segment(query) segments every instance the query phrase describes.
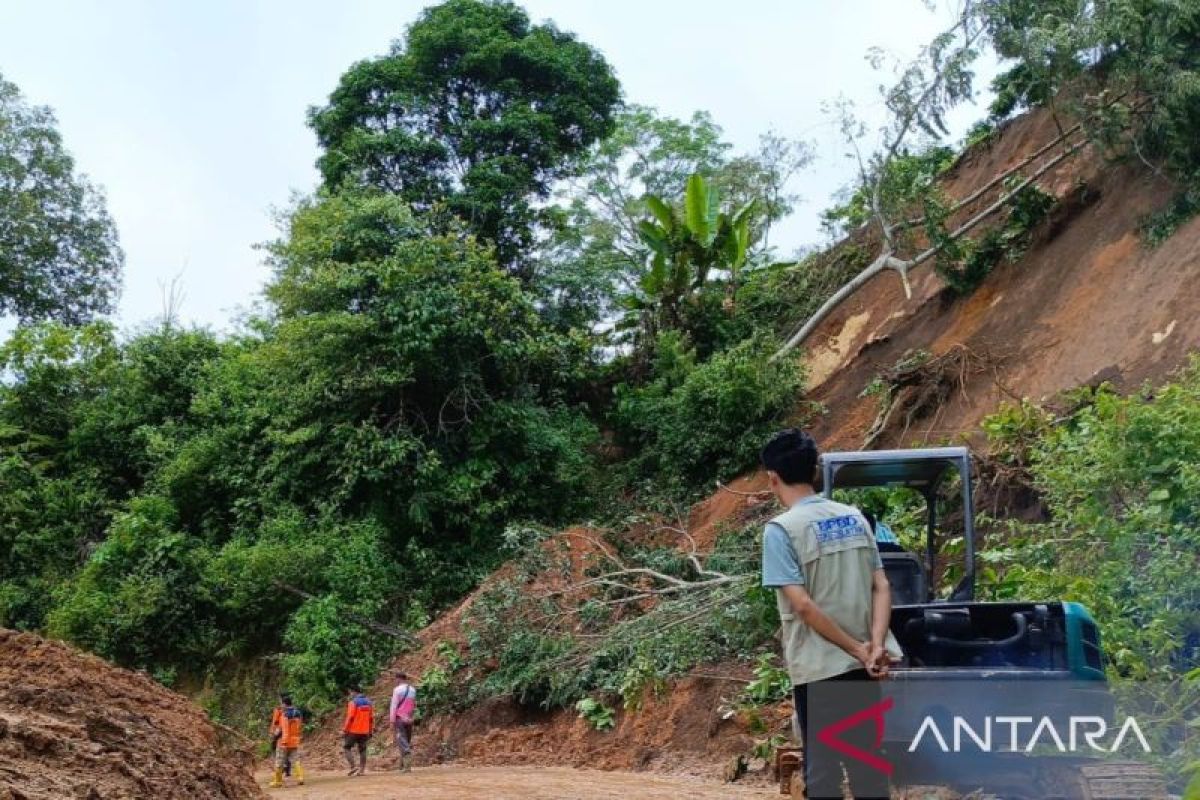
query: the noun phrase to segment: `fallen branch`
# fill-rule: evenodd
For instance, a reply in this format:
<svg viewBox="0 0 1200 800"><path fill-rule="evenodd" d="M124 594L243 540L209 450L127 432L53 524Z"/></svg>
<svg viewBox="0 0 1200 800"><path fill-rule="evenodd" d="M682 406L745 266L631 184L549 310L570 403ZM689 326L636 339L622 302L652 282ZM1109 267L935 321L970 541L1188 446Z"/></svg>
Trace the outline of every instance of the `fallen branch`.
<svg viewBox="0 0 1200 800"><path fill-rule="evenodd" d="M749 492L736 490L717 480L716 485L719 490L738 496L750 498L758 498L768 496L772 493L769 489Z"/></svg>

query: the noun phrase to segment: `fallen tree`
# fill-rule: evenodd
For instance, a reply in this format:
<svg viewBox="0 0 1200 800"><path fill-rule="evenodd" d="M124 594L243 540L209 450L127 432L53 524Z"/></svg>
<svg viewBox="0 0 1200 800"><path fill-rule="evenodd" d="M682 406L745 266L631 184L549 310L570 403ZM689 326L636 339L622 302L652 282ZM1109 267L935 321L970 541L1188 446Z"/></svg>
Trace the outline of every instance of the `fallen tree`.
<svg viewBox="0 0 1200 800"><path fill-rule="evenodd" d="M870 264L836 290L775 353L776 359L803 343L832 312L876 276L889 269L899 274L907 298L912 296L909 271L929 261L1002 210L1040 178L1089 144L1082 123L1072 126L1016 164L998 174L941 212L946 219L966 210L1013 179L1018 182L956 228L929 240L915 255L902 257L902 236L928 222L926 214L895 221L892 217L908 209L890 209L883 190L890 168L916 134L924 133L932 138L946 133L945 116L953 107L972 96L971 64L977 55L976 44L985 33L984 22L973 3L966 2L953 27L937 37L903 72L901 78L883 97L892 119L883 127L884 142L871 158L864 158L859 142L865 131L846 101L836 105L842 129L858 163L859 190L868 200L869 224L878 229L880 252ZM936 190L932 182L921 189L926 195ZM1029 168L1032 172L1019 178Z"/></svg>

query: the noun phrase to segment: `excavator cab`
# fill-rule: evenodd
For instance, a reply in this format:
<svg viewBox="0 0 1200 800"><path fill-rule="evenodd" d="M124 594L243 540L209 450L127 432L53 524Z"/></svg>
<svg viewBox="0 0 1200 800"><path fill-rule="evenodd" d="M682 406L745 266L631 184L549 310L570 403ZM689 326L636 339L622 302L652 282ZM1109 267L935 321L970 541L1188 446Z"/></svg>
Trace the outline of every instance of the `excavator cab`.
<svg viewBox="0 0 1200 800"><path fill-rule="evenodd" d="M905 552L885 552L881 554L893 593L893 605L902 606L933 602L935 598L933 584L937 564L938 492L948 476L958 475L963 506L963 538L965 546L965 564L962 578L947 601L973 601L975 594L975 536L970 474L970 454L965 446L922 449L826 453L819 464L823 493L830 498L835 490L881 487L904 487L919 493L926 502L926 534L924 560L916 554Z"/></svg>

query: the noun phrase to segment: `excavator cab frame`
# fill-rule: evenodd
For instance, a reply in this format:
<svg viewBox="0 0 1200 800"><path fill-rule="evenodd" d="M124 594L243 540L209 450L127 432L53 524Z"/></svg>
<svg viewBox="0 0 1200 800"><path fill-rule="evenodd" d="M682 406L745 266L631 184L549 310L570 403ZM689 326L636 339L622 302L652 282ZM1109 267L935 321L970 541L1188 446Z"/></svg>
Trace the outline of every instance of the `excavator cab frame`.
<svg viewBox="0 0 1200 800"><path fill-rule="evenodd" d="M918 582L923 596L904 598L904 604L935 601L934 579L937 563L938 491L948 475L958 474L963 508L963 537L965 545L965 564L962 578L949 597L947 602L969 602L974 600L976 579L974 514L972 495L970 454L965 446L901 450L833 452L823 454L818 466L823 494L831 499L835 490L883 487L905 487L920 493L926 502L926 548L922 579ZM884 553L883 558L888 572L902 572L913 559L910 553Z"/></svg>

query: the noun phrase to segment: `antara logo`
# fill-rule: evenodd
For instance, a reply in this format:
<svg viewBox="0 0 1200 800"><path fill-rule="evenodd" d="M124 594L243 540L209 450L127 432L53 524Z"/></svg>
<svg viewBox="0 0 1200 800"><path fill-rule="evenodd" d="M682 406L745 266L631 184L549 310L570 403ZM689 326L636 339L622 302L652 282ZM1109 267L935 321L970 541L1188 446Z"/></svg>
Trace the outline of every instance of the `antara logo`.
<svg viewBox="0 0 1200 800"><path fill-rule="evenodd" d="M881 747L885 729L885 714L894 707L894 699L889 697L876 704L823 728L817 732L817 738L822 744L843 755L857 760L876 770L889 776L893 774L894 769L892 764L874 753L863 750L839 738L840 734L867 721L874 721L875 739L873 747L877 750Z"/></svg>
<svg viewBox="0 0 1200 800"><path fill-rule="evenodd" d="M990 753L999 750L1032 752L1038 745L1052 746L1062 753L1074 753L1079 751L1084 743L1092 751L1104 753L1117 753L1129 736L1134 736L1144 752L1151 753L1151 748L1135 718L1128 716L1110 746L1105 739L1109 732L1108 724L1103 718L1093 716L1069 717L1065 738L1050 717L1035 718L1023 716L1006 716L984 717L983 724L972 726L964 717L954 716L952 722L952 746L934 718L926 716L908 750L913 753L928 736L941 751L959 753L966 749L975 752ZM1007 729L1007 737L994 737L995 728Z"/></svg>
<svg viewBox="0 0 1200 800"><path fill-rule="evenodd" d="M953 716L949 738L932 716L926 716L908 749L910 753L915 751L928 739L944 753L979 752L1032 752L1039 744L1052 745L1061 753L1075 753L1086 747L1095 752L1116 753L1132 738L1145 753L1153 752L1135 717L1127 717L1109 744L1110 729L1105 719L1094 716L1070 717L1064 734L1050 717L1004 716L984 717L981 724L972 725L965 717ZM840 738L846 731L869 722L874 722L874 750L880 751L885 731L885 715L894 708L894 698L888 697L880 702L820 729L816 734L818 741L832 750L889 776L895 771L893 765L878 753L865 750ZM1007 736L996 736L997 731L1007 732Z"/></svg>

